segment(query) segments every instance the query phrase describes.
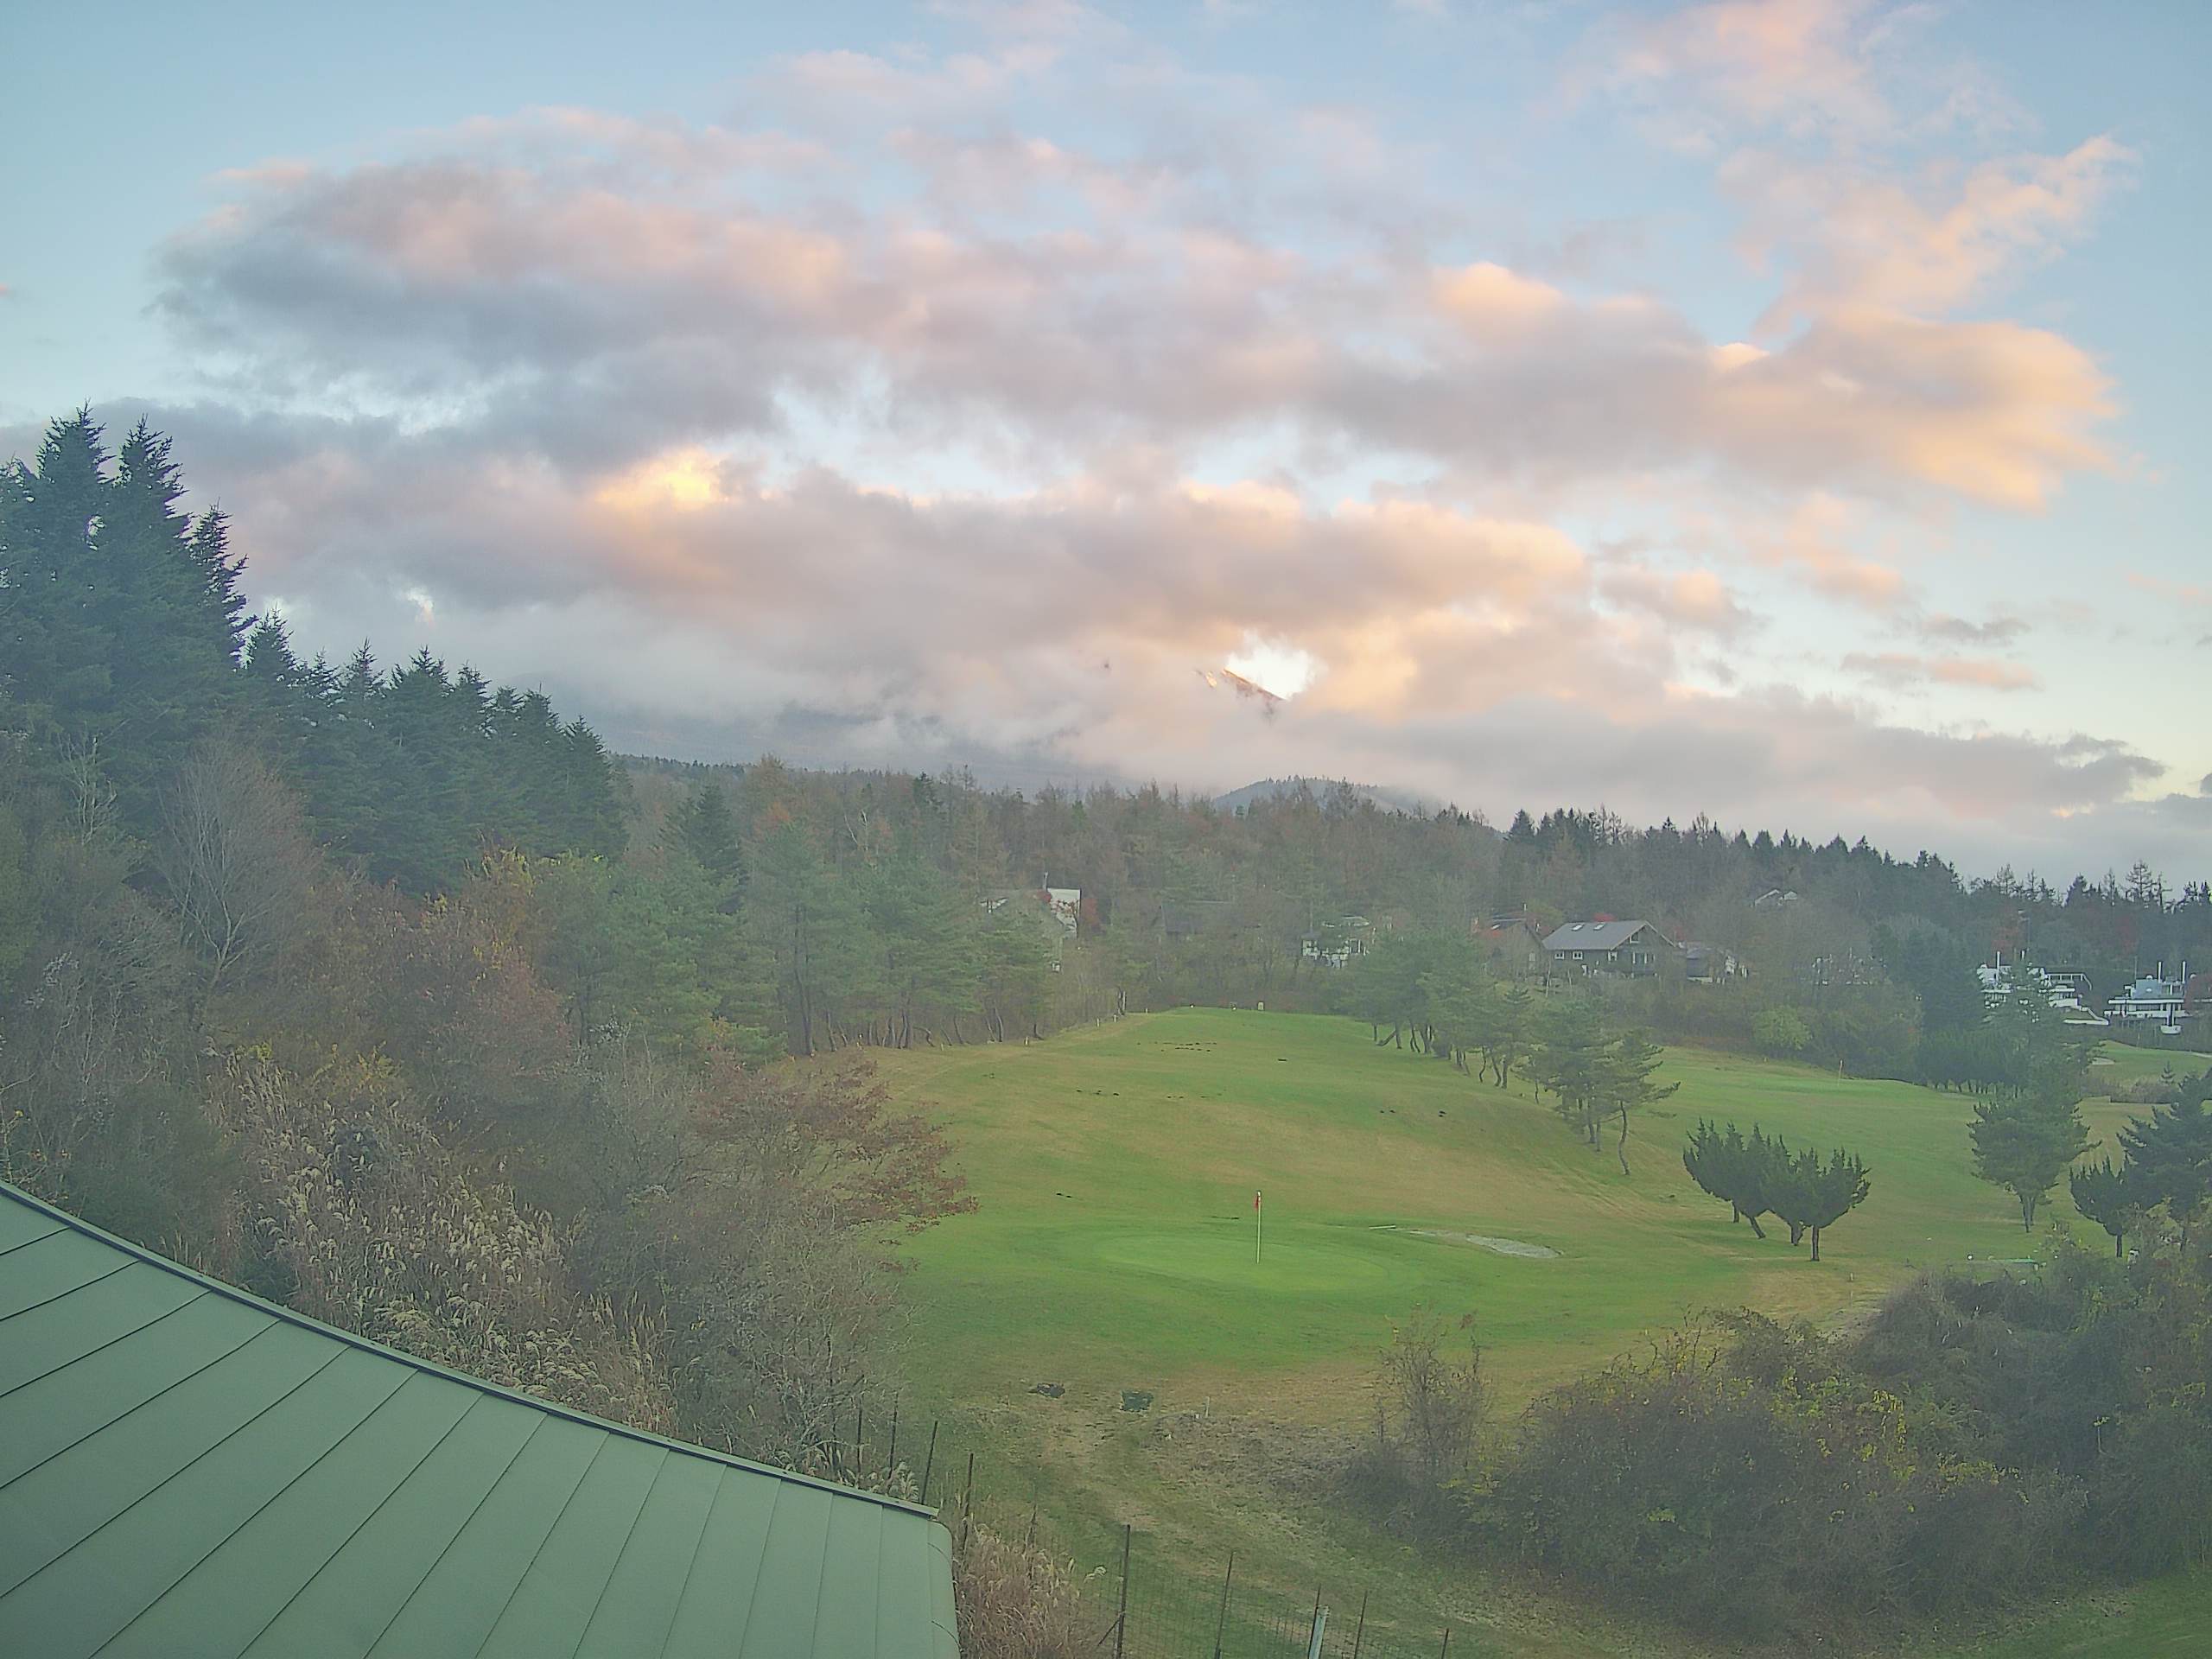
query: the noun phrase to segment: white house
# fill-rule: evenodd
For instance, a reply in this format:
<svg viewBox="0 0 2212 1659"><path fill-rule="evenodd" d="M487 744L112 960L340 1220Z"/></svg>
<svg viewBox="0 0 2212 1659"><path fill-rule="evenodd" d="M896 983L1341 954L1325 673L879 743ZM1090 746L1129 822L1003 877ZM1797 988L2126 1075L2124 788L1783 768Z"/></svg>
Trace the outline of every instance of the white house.
<svg viewBox="0 0 2212 1659"><path fill-rule="evenodd" d="M2088 1005L2088 982L2086 976L2076 972L2051 973L2035 964L2005 964L1999 951L1991 963L1977 965L1976 972L1984 998L1993 1005L2012 995L2023 979L2033 985L2050 1007L2064 1014L2067 1024L2102 1027L2109 1022Z"/></svg>
<svg viewBox="0 0 2212 1659"><path fill-rule="evenodd" d="M2127 1022L2156 1021L2166 1031L2178 1030L2185 1005L2186 967L2182 978L2171 979L2157 975L2139 977L2123 992L2110 999L2107 1008L2113 1020Z"/></svg>

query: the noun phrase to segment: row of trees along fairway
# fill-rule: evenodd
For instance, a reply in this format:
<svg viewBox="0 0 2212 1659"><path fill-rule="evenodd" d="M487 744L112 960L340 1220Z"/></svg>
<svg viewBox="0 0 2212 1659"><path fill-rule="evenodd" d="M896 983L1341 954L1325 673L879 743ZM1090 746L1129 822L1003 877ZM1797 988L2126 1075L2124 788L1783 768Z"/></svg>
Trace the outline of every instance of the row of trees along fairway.
<svg viewBox="0 0 2212 1659"><path fill-rule="evenodd" d="M1426 930L1388 936L1362 959L1345 993L1351 1007L1369 1022L1376 1046L1408 1048L1508 1087L1516 1069L1551 1097L1560 1117L1597 1153L1610 1131L1624 1176L1632 1173L1627 1144L1633 1115L1676 1093L1681 1084L1656 1080L1664 1053L1643 1029L1622 1024L1615 1009L1597 995L1539 996L1527 982L1497 972L1479 944L1465 933Z"/></svg>

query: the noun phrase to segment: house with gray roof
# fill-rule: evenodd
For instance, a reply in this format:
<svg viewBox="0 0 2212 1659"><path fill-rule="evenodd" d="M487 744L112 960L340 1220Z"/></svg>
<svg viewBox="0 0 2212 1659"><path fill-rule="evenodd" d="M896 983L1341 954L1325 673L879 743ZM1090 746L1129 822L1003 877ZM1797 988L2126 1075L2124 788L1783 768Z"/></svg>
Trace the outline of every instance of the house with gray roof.
<svg viewBox="0 0 2212 1659"><path fill-rule="evenodd" d="M1638 977L1654 976L1674 963L1681 950L1654 925L1637 919L1567 922L1554 931L1543 942L1556 972L1566 974L1607 975Z"/></svg>

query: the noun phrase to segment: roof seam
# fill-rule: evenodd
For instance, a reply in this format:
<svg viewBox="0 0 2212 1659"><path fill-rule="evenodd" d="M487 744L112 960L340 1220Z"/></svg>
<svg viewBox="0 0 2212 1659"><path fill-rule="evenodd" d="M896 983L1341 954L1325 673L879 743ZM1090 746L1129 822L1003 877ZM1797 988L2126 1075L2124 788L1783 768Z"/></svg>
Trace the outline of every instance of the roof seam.
<svg viewBox="0 0 2212 1659"><path fill-rule="evenodd" d="M94 1659L127 1633L128 1630L153 1611L192 1573L257 1519L340 1447L400 1391L405 1382L404 1377L341 1436L333 1440L213 1544L94 1650ZM322 1375L325 1366L299 1385L303 1388ZM334 1356L330 1364L337 1363Z"/></svg>
<svg viewBox="0 0 2212 1659"><path fill-rule="evenodd" d="M664 1480L674 1477L680 1481L685 1464L664 1458L648 1490L643 1505L617 1554L607 1583L579 1639L578 1652L589 1642L602 1606L638 1539ZM721 1476L718 1471L700 1516L698 1535L686 1566L684 1581L688 1583L691 1560L696 1560L698 1541L703 1538L707 1523L711 1518L715 1496L719 1492ZM651 1653L664 1653L681 1600L681 1585L676 1596L668 1602L667 1620ZM647 1651L639 1648L640 1656Z"/></svg>
<svg viewBox="0 0 2212 1659"><path fill-rule="evenodd" d="M27 1304L6 1317L11 1318L44 1307L112 1277L128 1268L129 1263L124 1263L34 1302Z"/></svg>
<svg viewBox="0 0 2212 1659"><path fill-rule="evenodd" d="M241 1653L249 1652L308 1588L317 1582L334 1562L446 1442L474 1409L474 1405L462 1410L409 1467L408 1471L346 1535L249 1639ZM418 1373L404 1380L399 1389L394 1390L394 1398L423 1374Z"/></svg>
<svg viewBox="0 0 2212 1659"><path fill-rule="evenodd" d="M631 1544L635 1541L638 1527L669 1466L665 1451L641 1496L624 1533L621 1546L616 1549L589 1612L579 1624L575 1642L569 1650L570 1659L581 1650Z"/></svg>
<svg viewBox="0 0 2212 1659"><path fill-rule="evenodd" d="M130 1501L13 1586L8 1593L20 1590L100 1535L262 1419L266 1414L318 1378L340 1357L334 1352L296 1383L271 1399L136 1498ZM158 1399L171 1390L165 1389L152 1398Z"/></svg>
<svg viewBox="0 0 2212 1659"><path fill-rule="evenodd" d="M673 1602L669 1630L663 1634L662 1650L664 1654L682 1611L721 1494L723 1476L718 1479L710 1495L685 1573L678 1586Z"/></svg>
<svg viewBox="0 0 2212 1659"><path fill-rule="evenodd" d="M65 1227L56 1224L45 1232L36 1234L0 1249L0 1257L3 1257L17 1250L54 1236L57 1233L66 1230Z"/></svg>
<svg viewBox="0 0 2212 1659"><path fill-rule="evenodd" d="M744 1625L737 1633L737 1643L734 1652L737 1659L743 1659L748 1647L749 1633L759 1611L760 1586L767 1557L775 1535L775 1526L784 1492L779 1489L772 1496L759 1551L753 1559L752 1581L747 1592Z"/></svg>
<svg viewBox="0 0 2212 1659"><path fill-rule="evenodd" d="M277 1327L273 1320L194 1370L176 1378L155 1393L137 1401L121 1414L86 1430L83 1434L0 1484L0 1492L52 1462L162 1398L165 1395L237 1354Z"/></svg>
<svg viewBox="0 0 2212 1659"><path fill-rule="evenodd" d="M3 1400L18 1389L42 1381L71 1365L90 1358L158 1325L194 1306L208 1294L203 1290L145 1321L92 1347L73 1355L47 1370L0 1390L0 1400Z"/></svg>
<svg viewBox="0 0 2212 1659"><path fill-rule="evenodd" d="M925 1507L644 1431L454 1370L258 1297L106 1231L2 1181L0 1194L58 1222L64 1227L276 1319L464 1386L487 1396L508 1400L658 1449L704 1458L728 1467L926 1518L935 1519L937 1511Z"/></svg>
<svg viewBox="0 0 2212 1659"><path fill-rule="evenodd" d="M365 1657L374 1651L409 1606L499 1486L502 1484L527 1448L544 1429L546 1419L541 1416L536 1421L479 1497L460 1524L397 1605L365 1650ZM462 1414L462 1421L474 1414L474 1405Z"/></svg>
<svg viewBox="0 0 2212 1659"><path fill-rule="evenodd" d="M496 1634L523 1585L526 1581L569 1510L613 1440L612 1437L603 1438L587 1462L561 1507L532 1551L531 1557L512 1586L474 1651L480 1656Z"/></svg>

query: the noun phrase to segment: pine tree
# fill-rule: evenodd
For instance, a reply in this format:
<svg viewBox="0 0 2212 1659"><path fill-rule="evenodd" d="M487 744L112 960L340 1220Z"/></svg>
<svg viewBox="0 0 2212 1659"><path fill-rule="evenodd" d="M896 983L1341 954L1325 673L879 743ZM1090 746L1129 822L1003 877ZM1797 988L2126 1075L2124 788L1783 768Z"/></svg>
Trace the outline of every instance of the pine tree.
<svg viewBox="0 0 2212 1659"><path fill-rule="evenodd" d="M1975 1174L2013 1193L2020 1205L2024 1230L2032 1230L2037 1209L2075 1160L2092 1144L2075 1102L2064 1095L2023 1094L2004 1101L1976 1103L1970 1135Z"/></svg>
<svg viewBox="0 0 2212 1659"><path fill-rule="evenodd" d="M1824 1163L1818 1153L1809 1148L1777 1165L1771 1196L1775 1211L1789 1227L1793 1245L1809 1232L1812 1262L1821 1260L1821 1233L1856 1207L1868 1194L1871 1181L1865 1164L1855 1155L1838 1147Z"/></svg>
<svg viewBox="0 0 2212 1659"><path fill-rule="evenodd" d="M1618 1119L1619 1137L1616 1148L1624 1176L1631 1174L1625 1151L1631 1114L1675 1094L1681 1088L1680 1081L1662 1086L1653 1082L1653 1075L1665 1058L1663 1051L1642 1031L1631 1030L1615 1039L1604 1052L1600 1081L1601 1109Z"/></svg>
<svg viewBox="0 0 2212 1659"><path fill-rule="evenodd" d="M2116 1167L2108 1157L2095 1164L2083 1165L2069 1173L2069 1188L2077 1211L2105 1230L2113 1239L2116 1256L2125 1256L2124 1237L2143 1210L2136 1186L2126 1166Z"/></svg>
<svg viewBox="0 0 2212 1659"><path fill-rule="evenodd" d="M1554 1093L1554 1110L1583 1136L1593 1154L1600 1150L1599 1130L1601 1116L1606 1112L1611 1044L1604 1029L1601 1006L1587 997L1560 998L1541 1015L1539 1045L1525 1067L1532 1081Z"/></svg>
<svg viewBox="0 0 2212 1659"><path fill-rule="evenodd" d="M742 893L747 873L743 842L726 792L714 779L702 777L671 815L671 826L676 844L724 888L726 904L734 906Z"/></svg>
<svg viewBox="0 0 2212 1659"><path fill-rule="evenodd" d="M85 410L49 425L32 467L15 463L9 470L9 487L0 494L0 571L5 577L5 609L0 609L0 666L27 728L46 743L97 747L116 726L110 687L114 644L109 620L116 607L111 572L96 553L96 535L108 501L105 454L100 429Z"/></svg>
<svg viewBox="0 0 2212 1659"><path fill-rule="evenodd" d="M2149 1119L2136 1119L2118 1132L2126 1155L2131 1187L2139 1206L2145 1209L2163 1205L2187 1237L2198 1210L2212 1194L2212 1109L2208 1109L2201 1077L2174 1103L2155 1106Z"/></svg>

